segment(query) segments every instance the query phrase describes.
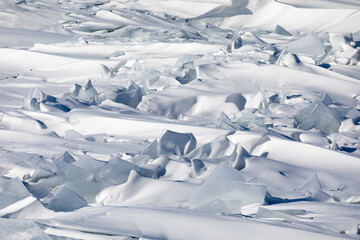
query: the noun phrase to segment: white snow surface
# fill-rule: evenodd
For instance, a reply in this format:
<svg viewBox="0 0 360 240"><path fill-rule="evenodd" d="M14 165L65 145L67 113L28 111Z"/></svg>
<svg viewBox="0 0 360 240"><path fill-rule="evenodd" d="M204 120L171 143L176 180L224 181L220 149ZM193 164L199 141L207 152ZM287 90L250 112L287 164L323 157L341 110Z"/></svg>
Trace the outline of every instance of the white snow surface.
<svg viewBox="0 0 360 240"><path fill-rule="evenodd" d="M360 239L360 5L358 0L84 0L1 0L0 5L0 239L264 239Z"/></svg>

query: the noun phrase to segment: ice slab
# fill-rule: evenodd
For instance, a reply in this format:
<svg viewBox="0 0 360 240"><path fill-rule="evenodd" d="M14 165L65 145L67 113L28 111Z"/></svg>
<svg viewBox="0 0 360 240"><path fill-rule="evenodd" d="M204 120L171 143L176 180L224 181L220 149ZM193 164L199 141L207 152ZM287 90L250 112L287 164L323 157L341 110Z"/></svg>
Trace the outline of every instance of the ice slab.
<svg viewBox="0 0 360 240"><path fill-rule="evenodd" d="M30 240L51 240L51 238L43 232L41 228L39 227L33 222L25 220L10 219L0 218L0 239L13 240L19 240L23 239Z"/></svg>
<svg viewBox="0 0 360 240"><path fill-rule="evenodd" d="M287 51L292 53L306 55L314 58L319 57L320 57L325 54L325 51L322 43L320 39L314 34L311 34L304 37L294 41L290 43L285 47Z"/></svg>
<svg viewBox="0 0 360 240"><path fill-rule="evenodd" d="M42 202L46 205L47 208L56 211L62 211L64 212L73 211L80 208L87 206L87 202L77 194L68 188L63 185L55 188L53 190L46 198L44 198Z"/></svg>
<svg viewBox="0 0 360 240"><path fill-rule="evenodd" d="M304 130L308 130L314 128L320 130L323 134L328 135L332 133L338 132L339 128L341 124L341 119L340 115L336 111L329 108L321 102L317 101L312 103L308 106L300 111L298 113L295 117L297 127Z"/></svg>
<svg viewBox="0 0 360 240"><path fill-rule="evenodd" d="M20 180L17 178L13 178L15 179L11 179L0 182L0 210L27 198L31 197L31 195Z"/></svg>
<svg viewBox="0 0 360 240"><path fill-rule="evenodd" d="M49 170L48 170L41 168L37 168L31 177L31 181L33 182L37 182L41 179L47 178L54 173Z"/></svg>
<svg viewBox="0 0 360 240"><path fill-rule="evenodd" d="M125 183L128 179L131 170L139 171L139 167L131 163L121 159L119 157L115 157L109 161L109 163L95 171L96 174L101 177L115 184L120 184Z"/></svg>
<svg viewBox="0 0 360 240"><path fill-rule="evenodd" d="M209 203L218 200L220 200L225 203L225 206L232 214L241 213L242 207L255 204L262 205L264 201L266 192L266 185L250 183L246 183L241 173L234 169L222 163L212 172L208 180L199 187L189 198L189 205L191 209L196 209Z"/></svg>
<svg viewBox="0 0 360 240"><path fill-rule="evenodd" d="M188 154L190 152L195 149L197 143L196 139L192 133L181 133L175 132L168 130L166 130L162 135L159 140L159 150L160 154L165 154L184 155Z"/></svg>
<svg viewBox="0 0 360 240"><path fill-rule="evenodd" d="M98 102L98 94L96 90L93 86L90 79L89 79L84 86L83 85L79 91L77 98L81 101L89 104L96 105Z"/></svg>
<svg viewBox="0 0 360 240"><path fill-rule="evenodd" d="M231 213L229 209L228 210L226 204L224 201L217 199L216 200L209 202L195 209L195 210L203 212L211 213L216 214L221 214L230 215Z"/></svg>

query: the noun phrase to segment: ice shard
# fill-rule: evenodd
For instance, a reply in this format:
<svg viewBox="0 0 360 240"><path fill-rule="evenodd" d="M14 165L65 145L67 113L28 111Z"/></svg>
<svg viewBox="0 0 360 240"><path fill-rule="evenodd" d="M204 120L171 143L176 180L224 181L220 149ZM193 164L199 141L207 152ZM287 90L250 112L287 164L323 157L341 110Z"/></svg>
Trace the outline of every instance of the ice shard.
<svg viewBox="0 0 360 240"><path fill-rule="evenodd" d="M321 186L320 182L316 173L314 173L308 178L300 185L294 190L305 195L310 195L314 194L320 190L321 190Z"/></svg>
<svg viewBox="0 0 360 240"><path fill-rule="evenodd" d="M98 94L96 90L93 86L90 79L89 79L84 86L82 86L77 97L80 101L90 104L95 105L98 103Z"/></svg>

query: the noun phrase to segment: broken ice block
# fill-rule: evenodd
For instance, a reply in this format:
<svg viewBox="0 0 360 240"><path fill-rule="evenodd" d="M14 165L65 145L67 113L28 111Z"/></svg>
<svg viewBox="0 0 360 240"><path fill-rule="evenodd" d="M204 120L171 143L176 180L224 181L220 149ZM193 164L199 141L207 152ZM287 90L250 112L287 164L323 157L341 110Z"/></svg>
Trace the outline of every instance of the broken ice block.
<svg viewBox="0 0 360 240"><path fill-rule="evenodd" d="M135 83L139 85L140 87L145 88L145 91L148 91L151 86L158 81L161 75L162 74L158 71L154 69L150 69L152 70L147 71L144 73L139 77L135 80Z"/></svg>
<svg viewBox="0 0 360 240"><path fill-rule="evenodd" d="M26 220L10 219L0 218L0 239L13 240L20 240L24 239L33 240L51 240L51 238L43 232L44 231L33 222Z"/></svg>
<svg viewBox="0 0 360 240"><path fill-rule="evenodd" d="M192 62L193 63L194 63L200 59L201 57L200 55L196 55L187 54L180 56L174 66L174 67L179 68L183 67L184 64Z"/></svg>
<svg viewBox="0 0 360 240"><path fill-rule="evenodd" d="M256 217L260 218L264 218L279 219L293 222L295 221L299 221L297 220L299 219L294 216L284 213L280 211L267 209L268 208L259 207L258 211L256 215Z"/></svg>
<svg viewBox="0 0 360 240"><path fill-rule="evenodd" d="M199 159L193 159L191 160L193 173L195 176L199 176L202 172L204 172L206 168L205 169L205 165L203 161Z"/></svg>
<svg viewBox="0 0 360 240"><path fill-rule="evenodd" d="M197 74L194 62L186 62L188 63L184 63L181 68L178 69L179 76L176 77L176 80L182 84L186 84L197 78Z"/></svg>
<svg viewBox="0 0 360 240"><path fill-rule="evenodd" d="M289 32L279 25L277 25L274 31L274 33L285 36L291 36L291 34Z"/></svg>
<svg viewBox="0 0 360 240"><path fill-rule="evenodd" d="M56 173L58 177L59 182L67 187L73 191L84 199L89 203L94 203L96 194L100 192L103 189L114 184L94 174L72 164L65 163L60 161L54 160L55 165L56 169Z"/></svg>
<svg viewBox="0 0 360 240"><path fill-rule="evenodd" d="M66 151L60 154L57 154L53 155L52 159L55 160L65 162L70 164L71 163L75 162L75 160L69 152Z"/></svg>
<svg viewBox="0 0 360 240"><path fill-rule="evenodd" d="M300 111L295 117L297 127L304 130L308 130L312 128L315 128L321 131L323 134L328 135L332 133L338 132L341 123L341 119L340 115L336 111L329 108L321 102L317 101L312 103L308 106Z"/></svg>
<svg viewBox="0 0 360 240"><path fill-rule="evenodd" d="M223 112L222 111L218 120L217 126L221 128L233 130L248 131L249 129L238 124L233 123L227 115Z"/></svg>
<svg viewBox="0 0 360 240"><path fill-rule="evenodd" d="M237 170L232 167L231 167L224 163L220 163L211 173L211 177L213 178L233 180L235 181L246 182L246 181L242 174Z"/></svg>
<svg viewBox="0 0 360 240"><path fill-rule="evenodd" d="M117 93L117 94L114 100L115 102L122 103L131 107L136 108L139 103L141 102L142 98L142 92L140 87L134 83L135 82L130 81L125 91Z"/></svg>
<svg viewBox="0 0 360 240"><path fill-rule="evenodd" d="M93 86L90 79L86 82L86 83L80 90L78 96L77 96L80 101L90 104L96 105L98 102L98 94L96 90Z"/></svg>
<svg viewBox="0 0 360 240"><path fill-rule="evenodd" d="M230 95L226 98L225 102L228 103L226 102L231 102L235 104L239 111L241 111L245 108L246 102L246 98L240 93L234 93Z"/></svg>
<svg viewBox="0 0 360 240"><path fill-rule="evenodd" d="M240 172L222 163L212 172L208 180L199 187L189 198L189 204L191 209L195 209L216 200L220 200L224 202L226 207L232 214L241 213L242 207L254 204L263 204L266 192L266 185L257 184L244 182L244 179Z"/></svg>
<svg viewBox="0 0 360 240"><path fill-rule="evenodd" d="M325 51L323 45L321 41L316 35L312 34L311 34L299 39L292 42L287 45L287 51L292 53L305 55L307 56L314 57L312 58L320 57L325 54Z"/></svg>
<svg viewBox="0 0 360 240"><path fill-rule="evenodd" d="M311 195L315 193L319 190L321 190L321 186L320 182L316 173L314 173L308 178L300 185L294 190L307 196Z"/></svg>
<svg viewBox="0 0 360 240"><path fill-rule="evenodd" d="M37 168L31 177L31 181L34 182L36 182L40 180L41 179L46 178L53 174L54 173L50 171L42 168Z"/></svg>
<svg viewBox="0 0 360 240"><path fill-rule="evenodd" d="M70 94L75 97L77 97L79 94L80 88L81 90L81 85L79 85L75 83L75 84L72 85L70 89Z"/></svg>
<svg viewBox="0 0 360 240"><path fill-rule="evenodd" d="M195 149L197 142L195 138L192 133L179 133L168 130L166 130L162 135L159 140L159 153L162 154L170 154L181 155L185 155Z"/></svg>
<svg viewBox="0 0 360 240"><path fill-rule="evenodd" d="M143 155L147 155L151 157L152 159L156 159L158 156L158 142L159 141L155 140L140 154Z"/></svg>
<svg viewBox="0 0 360 240"><path fill-rule="evenodd" d="M129 176L131 170L139 171L139 167L131 163L121 159L117 157L116 157L112 159L111 159L109 163L95 171L96 174L101 177L115 184L121 184L126 182Z"/></svg>
<svg viewBox="0 0 360 240"><path fill-rule="evenodd" d="M69 211L73 211L80 208L87 206L87 202L73 191L63 185L55 188L53 190L47 197L43 199L43 203L45 204L47 208L56 211L61 211L65 212Z"/></svg>
<svg viewBox="0 0 360 240"><path fill-rule="evenodd" d="M108 163L103 161L97 160L89 156L82 156L76 161L72 164L86 170L91 171L104 166L104 165Z"/></svg>
<svg viewBox="0 0 360 240"><path fill-rule="evenodd" d="M2 210L7 207L20 201L29 198L29 199L30 203L32 201L30 198L33 198L21 181L17 178L13 179L11 179L0 182L0 210ZM0 211L0 214L4 214L4 212ZM28 205L29 202L26 201ZM24 204L26 204L25 201Z"/></svg>
<svg viewBox="0 0 360 240"><path fill-rule="evenodd" d="M228 210L230 209L227 209L226 204L224 201L217 199L216 200L209 202L195 209L195 210L203 212L211 213L216 214L222 214L229 215L232 213Z"/></svg>

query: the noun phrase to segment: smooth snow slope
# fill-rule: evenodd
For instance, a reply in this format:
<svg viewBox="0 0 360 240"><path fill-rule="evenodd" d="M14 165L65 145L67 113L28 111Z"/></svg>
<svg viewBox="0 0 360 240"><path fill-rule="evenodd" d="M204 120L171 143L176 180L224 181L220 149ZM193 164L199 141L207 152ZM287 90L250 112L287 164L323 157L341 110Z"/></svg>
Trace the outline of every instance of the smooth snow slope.
<svg viewBox="0 0 360 240"><path fill-rule="evenodd" d="M128 0L6 0L0 2L0 239L293 239L356 239L360 238L360 25L360 4L355 0L238 0Z"/></svg>

